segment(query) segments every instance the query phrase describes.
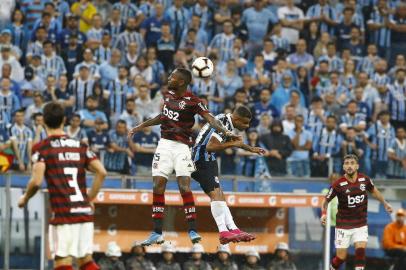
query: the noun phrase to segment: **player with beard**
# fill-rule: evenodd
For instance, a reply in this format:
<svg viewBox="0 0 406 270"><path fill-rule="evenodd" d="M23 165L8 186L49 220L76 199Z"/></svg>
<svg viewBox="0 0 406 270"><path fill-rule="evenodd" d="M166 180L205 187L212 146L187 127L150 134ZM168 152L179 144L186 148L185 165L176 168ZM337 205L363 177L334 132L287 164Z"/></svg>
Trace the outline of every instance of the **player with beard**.
<svg viewBox="0 0 406 270"><path fill-rule="evenodd" d="M175 171L179 189L183 200L184 208L189 227L188 233L192 243L196 243L200 241L201 237L196 230L196 213L194 199L190 187L190 181L191 173L195 171L195 167L191 158L191 152L190 148L194 143L193 133L192 128L195 122L195 115L199 115L205 119L209 125L213 127L227 138L233 140L240 138L224 127L208 110L201 100L188 91L188 87L192 79L190 71L180 68L173 70L168 79L168 87L169 91L164 95L164 102L161 113L155 117L144 122L133 128L129 133L130 139L136 133L149 126L161 125L161 139L155 152L152 164L153 188L153 195L152 216L154 228L149 238L142 243L143 247L154 244L162 244L164 241L162 234L165 200L164 194L169 176Z"/></svg>
<svg viewBox="0 0 406 270"><path fill-rule="evenodd" d="M384 205L385 209L388 213L392 213L392 207L384 198L378 189L374 185L372 181L369 177L358 172L359 165L357 156L350 154L343 157L343 164L344 176L340 178L332 184L323 204L321 222L324 226L326 223L326 212L328 204L334 197L338 196L338 209L336 221L335 237L336 255L332 260L330 267L333 270L339 269L346 259L347 255L347 249L353 241L355 248L355 270L364 270L366 262L365 253L365 249L367 245L368 237L367 214L368 200L368 196L367 192L369 192L379 201Z"/></svg>

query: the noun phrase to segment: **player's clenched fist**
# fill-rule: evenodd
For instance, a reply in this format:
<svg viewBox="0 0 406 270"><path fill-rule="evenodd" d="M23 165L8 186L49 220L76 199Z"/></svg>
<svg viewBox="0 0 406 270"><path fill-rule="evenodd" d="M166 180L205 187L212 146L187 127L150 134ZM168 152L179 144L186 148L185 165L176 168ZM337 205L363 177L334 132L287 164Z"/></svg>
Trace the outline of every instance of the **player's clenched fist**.
<svg viewBox="0 0 406 270"><path fill-rule="evenodd" d="M321 216L320 221L323 226L327 225L326 224L326 215L325 214Z"/></svg>
<svg viewBox="0 0 406 270"><path fill-rule="evenodd" d="M17 207L22 208L26 205L27 202L26 197L27 196L23 195L19 198L18 205L19 206Z"/></svg>

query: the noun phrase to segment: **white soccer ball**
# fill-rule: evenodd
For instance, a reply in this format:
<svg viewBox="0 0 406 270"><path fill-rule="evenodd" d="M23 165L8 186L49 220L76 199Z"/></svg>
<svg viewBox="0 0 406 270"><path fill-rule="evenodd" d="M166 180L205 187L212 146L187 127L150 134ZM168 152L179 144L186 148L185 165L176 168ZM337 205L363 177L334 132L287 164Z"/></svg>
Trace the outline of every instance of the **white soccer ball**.
<svg viewBox="0 0 406 270"><path fill-rule="evenodd" d="M209 58L205 57L200 57L196 59L195 59L192 65L192 73L197 77L203 78L207 78L211 76L214 70L214 66L212 61Z"/></svg>

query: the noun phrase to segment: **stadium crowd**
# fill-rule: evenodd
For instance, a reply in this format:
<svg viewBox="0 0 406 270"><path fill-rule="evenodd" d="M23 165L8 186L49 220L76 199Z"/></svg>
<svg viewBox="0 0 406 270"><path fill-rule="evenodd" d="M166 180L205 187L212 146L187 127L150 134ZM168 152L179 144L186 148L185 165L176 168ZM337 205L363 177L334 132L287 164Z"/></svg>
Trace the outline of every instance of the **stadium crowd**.
<svg viewBox="0 0 406 270"><path fill-rule="evenodd" d="M244 151L227 149L221 156L221 173L251 176L327 176L329 166L339 173L341 157L352 152L360 157L363 171L376 178L406 178L406 2L399 0L329 0L255 0L249 1L227 0L148 0L144 1L70 0L3 0L0 9L0 151L15 152L14 168L21 171L30 170L31 145L46 137L41 110L46 102L58 100L66 107L66 133L88 144L100 157L109 171L127 174L149 175L152 157L159 139L159 127L148 128L128 142L127 130L160 112L163 96L167 90L166 78L175 67L189 67L197 56L208 56L215 63L215 75L205 79L195 78L190 89L205 101L214 114L227 113L240 104L248 105L253 111L252 128L244 135L248 144L264 147L267 151L263 158ZM204 123L197 118L196 133Z"/></svg>

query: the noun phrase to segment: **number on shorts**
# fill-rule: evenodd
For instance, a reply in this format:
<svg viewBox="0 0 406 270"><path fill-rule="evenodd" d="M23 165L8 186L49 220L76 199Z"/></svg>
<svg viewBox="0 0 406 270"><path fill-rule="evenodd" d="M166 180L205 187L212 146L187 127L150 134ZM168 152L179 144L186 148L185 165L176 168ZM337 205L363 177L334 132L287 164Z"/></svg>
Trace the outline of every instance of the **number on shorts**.
<svg viewBox="0 0 406 270"><path fill-rule="evenodd" d="M154 157L154 161L159 161L160 159L160 153L155 153Z"/></svg>
<svg viewBox="0 0 406 270"><path fill-rule="evenodd" d="M73 202L83 201L84 199L83 195L79 187L77 179L78 172L78 168L68 167L66 168L64 168L64 173L65 175L69 175L72 177L68 181L69 186L75 189L75 193L74 195L70 195L70 200Z"/></svg>

